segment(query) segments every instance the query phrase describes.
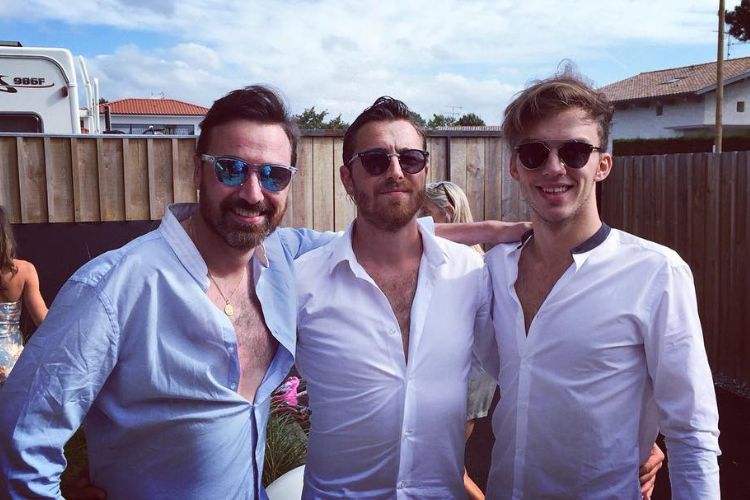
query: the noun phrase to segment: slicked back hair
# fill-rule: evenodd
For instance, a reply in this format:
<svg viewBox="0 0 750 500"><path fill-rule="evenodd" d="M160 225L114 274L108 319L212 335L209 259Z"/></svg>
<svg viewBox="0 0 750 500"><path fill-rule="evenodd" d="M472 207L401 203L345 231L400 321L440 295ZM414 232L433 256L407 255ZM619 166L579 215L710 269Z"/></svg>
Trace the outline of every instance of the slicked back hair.
<svg viewBox="0 0 750 500"><path fill-rule="evenodd" d="M357 133L362 127L371 122L404 120L409 122L423 139L423 149L426 149L426 134L423 128L417 123L414 120L407 105L401 101L388 96L381 96L373 104L362 112L347 129L343 138L343 164L347 165L355 153L354 149L355 147Z"/></svg>
<svg viewBox="0 0 750 500"><path fill-rule="evenodd" d="M584 111L588 117L596 123L598 128L600 144L595 145L606 150L609 136L614 108L605 95L597 90L569 67L565 67L563 71L550 78L538 81L518 94L506 109L502 129L503 135L507 143L512 147L516 146L528 130L548 118L570 109L578 108Z"/></svg>
<svg viewBox="0 0 750 500"><path fill-rule="evenodd" d="M269 87L261 85L254 85L232 91L225 96L215 101L200 124L201 132L198 140L197 149L198 154L206 153L211 137L211 132L216 127L237 120L247 120L263 124L280 125L288 137L291 147L291 165L295 167L297 156L297 145L300 133L297 125L277 91Z"/></svg>

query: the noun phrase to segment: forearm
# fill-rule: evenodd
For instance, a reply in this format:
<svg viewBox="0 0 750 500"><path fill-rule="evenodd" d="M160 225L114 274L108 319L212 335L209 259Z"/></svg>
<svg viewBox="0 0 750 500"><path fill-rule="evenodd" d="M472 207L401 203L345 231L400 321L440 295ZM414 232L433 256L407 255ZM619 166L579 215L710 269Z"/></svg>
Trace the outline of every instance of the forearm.
<svg viewBox="0 0 750 500"><path fill-rule="evenodd" d="M520 240L524 233L528 231L531 227L530 223L526 222L506 222L494 220L488 220L479 222L469 223L435 224L435 234L452 241L468 245L483 244L495 245L494 244L511 242Z"/></svg>

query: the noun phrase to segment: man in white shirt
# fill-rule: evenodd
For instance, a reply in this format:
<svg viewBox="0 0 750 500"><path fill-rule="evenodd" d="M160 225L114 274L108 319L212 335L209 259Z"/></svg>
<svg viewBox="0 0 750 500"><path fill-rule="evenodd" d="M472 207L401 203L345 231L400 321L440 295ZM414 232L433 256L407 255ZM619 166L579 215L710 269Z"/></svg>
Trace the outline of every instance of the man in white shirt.
<svg viewBox="0 0 750 500"><path fill-rule="evenodd" d="M718 444L718 416L712 379L705 352L690 268L673 250L609 227L600 220L595 197L595 185L606 178L612 167L612 156L605 151L613 108L603 96L569 71L535 84L521 93L507 108L503 128L506 141L514 150L509 168L529 203L534 230L521 244L497 246L486 258L494 288L493 313L500 363L498 373L502 397L492 419L495 438L487 498L639 498L639 486L635 478L639 463L645 459L658 432L666 438L673 498L719 499Z"/></svg>
<svg viewBox="0 0 750 500"><path fill-rule="evenodd" d="M489 322L490 284L481 256L471 248L436 237L419 225L416 216L422 204L428 166L424 132L411 119L408 108L398 100L382 97L356 119L344 137L341 180L357 207L357 216L343 237L297 260L298 320L297 367L307 383L312 415L303 498L465 498L463 479L464 428L467 384L471 365L475 321ZM518 229L509 238L518 239Z"/></svg>

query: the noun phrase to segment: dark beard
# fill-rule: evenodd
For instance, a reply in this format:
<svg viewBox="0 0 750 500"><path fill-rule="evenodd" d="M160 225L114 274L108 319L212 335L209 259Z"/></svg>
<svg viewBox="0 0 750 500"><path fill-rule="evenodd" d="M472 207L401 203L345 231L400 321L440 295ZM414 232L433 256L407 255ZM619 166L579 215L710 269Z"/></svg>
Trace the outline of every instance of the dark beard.
<svg viewBox="0 0 750 500"><path fill-rule="evenodd" d="M376 228L384 231L393 232L397 231L412 221L421 208L424 200L424 187L411 192L409 198L403 203L396 201L389 203L385 206L374 206L375 202L374 198L364 192L357 190L355 185L354 199L358 209L358 215L365 219ZM385 188L395 187L396 183L386 183Z"/></svg>
<svg viewBox="0 0 750 500"><path fill-rule="evenodd" d="M239 198L227 198L219 204L219 214L213 214L207 203L200 203L201 214L207 225L231 247L243 251L248 251L260 245L264 239L274 231L280 222L284 212L283 208L274 212L274 207L265 200L253 205ZM255 225L247 225L230 222L228 215L233 208L254 211L265 217L264 223Z"/></svg>

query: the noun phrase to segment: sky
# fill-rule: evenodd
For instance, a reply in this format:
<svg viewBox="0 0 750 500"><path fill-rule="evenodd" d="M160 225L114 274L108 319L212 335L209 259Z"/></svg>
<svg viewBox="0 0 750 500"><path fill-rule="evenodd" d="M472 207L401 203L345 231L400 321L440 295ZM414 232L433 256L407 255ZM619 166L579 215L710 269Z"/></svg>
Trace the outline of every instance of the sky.
<svg viewBox="0 0 750 500"><path fill-rule="evenodd" d="M0 40L19 40L24 46L63 47L86 59L90 76L99 79L101 96L109 100L133 97L171 98L206 106L233 89L256 83L271 84L282 92L294 114L312 106L349 121L379 96L387 94L402 100L428 120L433 114L477 113L488 125L499 124L507 102L533 80L553 75L566 59L598 87L644 72L714 61L717 56L718 0L265 0L78 0L70 3L57 0L0 0ZM750 56L750 44L732 43L728 48L730 58ZM726 8L732 10L741 0L726 0Z"/></svg>

